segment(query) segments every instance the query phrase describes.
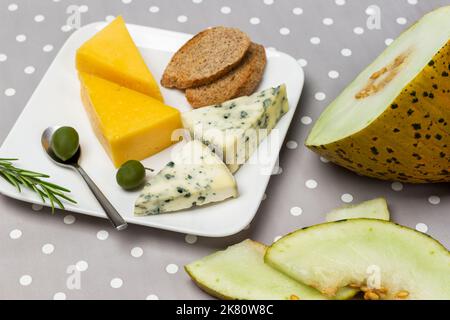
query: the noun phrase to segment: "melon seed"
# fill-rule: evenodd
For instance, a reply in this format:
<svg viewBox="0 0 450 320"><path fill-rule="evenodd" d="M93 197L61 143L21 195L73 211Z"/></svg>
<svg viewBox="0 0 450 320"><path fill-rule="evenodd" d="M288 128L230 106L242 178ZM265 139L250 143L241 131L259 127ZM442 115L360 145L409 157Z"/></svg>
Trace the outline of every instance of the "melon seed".
<svg viewBox="0 0 450 320"><path fill-rule="evenodd" d="M404 299L408 297L409 296L409 292L404 290L401 291L400 291L396 294L396 298L400 299Z"/></svg>
<svg viewBox="0 0 450 320"><path fill-rule="evenodd" d="M380 299L379 295L376 294L376 293L369 291L365 293L364 298L366 300L378 300Z"/></svg>

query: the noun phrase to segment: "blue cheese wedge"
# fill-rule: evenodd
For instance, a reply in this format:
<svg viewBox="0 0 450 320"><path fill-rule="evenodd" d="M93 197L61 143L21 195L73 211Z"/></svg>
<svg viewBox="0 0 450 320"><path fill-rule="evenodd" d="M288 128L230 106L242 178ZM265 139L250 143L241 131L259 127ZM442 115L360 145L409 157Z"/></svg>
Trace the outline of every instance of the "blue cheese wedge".
<svg viewBox="0 0 450 320"><path fill-rule="evenodd" d="M142 192L137 199L134 212L136 216L155 215L183 210L196 206L202 206L209 203L219 202L229 198L234 198L238 196L238 190L236 182L233 176L225 164L207 147L200 142L196 141L192 141L184 145L181 151L174 155L172 161L147 183Z"/></svg>
<svg viewBox="0 0 450 320"><path fill-rule="evenodd" d="M233 174L250 158L260 144L277 124L281 117L288 112L289 108L285 85L281 85L255 94L251 96L236 99L220 104L190 111L182 114L183 125L190 133L193 138L202 142L208 146L222 158Z"/></svg>

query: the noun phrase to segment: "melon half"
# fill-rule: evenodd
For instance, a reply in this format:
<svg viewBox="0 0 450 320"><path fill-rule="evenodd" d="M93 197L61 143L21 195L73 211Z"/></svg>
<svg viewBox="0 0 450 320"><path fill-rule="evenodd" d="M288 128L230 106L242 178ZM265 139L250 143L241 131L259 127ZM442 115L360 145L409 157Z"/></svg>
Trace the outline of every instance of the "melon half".
<svg viewBox="0 0 450 320"><path fill-rule="evenodd" d="M450 5L436 10L426 15L397 39L367 68L361 73L323 113L315 125L306 142L309 148L335 163L362 175L381 179L417 183L450 182Z"/></svg>

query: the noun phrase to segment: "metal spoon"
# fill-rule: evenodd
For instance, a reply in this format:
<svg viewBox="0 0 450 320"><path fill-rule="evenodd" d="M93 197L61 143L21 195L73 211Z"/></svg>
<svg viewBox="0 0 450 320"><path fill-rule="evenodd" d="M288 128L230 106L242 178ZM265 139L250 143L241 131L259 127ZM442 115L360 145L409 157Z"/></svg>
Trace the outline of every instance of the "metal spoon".
<svg viewBox="0 0 450 320"><path fill-rule="evenodd" d="M46 129L43 133L41 138L41 142L44 149L47 154L54 163L62 167L67 168L73 169L78 172L87 184L90 189L99 202L115 229L119 231L123 230L127 228L127 223L107 199L104 195L83 169L78 163L81 155L81 146L75 155L70 159L66 161L62 161L56 156L51 147L51 140L53 135L55 131L61 127L54 126Z"/></svg>

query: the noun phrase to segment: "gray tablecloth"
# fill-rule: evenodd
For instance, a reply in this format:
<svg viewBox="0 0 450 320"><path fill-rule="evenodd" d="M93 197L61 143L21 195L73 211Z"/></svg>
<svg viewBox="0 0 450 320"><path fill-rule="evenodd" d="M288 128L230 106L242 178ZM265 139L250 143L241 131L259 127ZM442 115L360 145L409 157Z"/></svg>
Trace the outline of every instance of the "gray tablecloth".
<svg viewBox="0 0 450 320"><path fill-rule="evenodd" d="M2 0L0 4L0 143L4 139L60 48L72 32L66 26L69 5L80 5L82 25L97 21L108 20L121 13L129 23L194 33L213 25L236 26L247 32L255 41L291 54L306 70L306 83L302 99L281 155L282 174L273 177L257 215L247 230L235 236L222 239L207 239L134 226L122 234L112 231L107 221L59 211L53 215L46 209L0 197L0 298L47 299L200 299L209 298L193 285L183 270L183 265L207 254L248 238L270 243L277 237L299 228L323 222L326 211L346 203L354 203L380 196L388 198L395 221L434 236L446 246L450 246L450 199L447 185L417 186L394 184L363 178L325 162L302 146L314 120L332 99L405 28L431 9L450 3L444 0L190 0ZM367 19L377 8L367 9L371 4L381 8L381 27L373 29L368 27Z"/></svg>

